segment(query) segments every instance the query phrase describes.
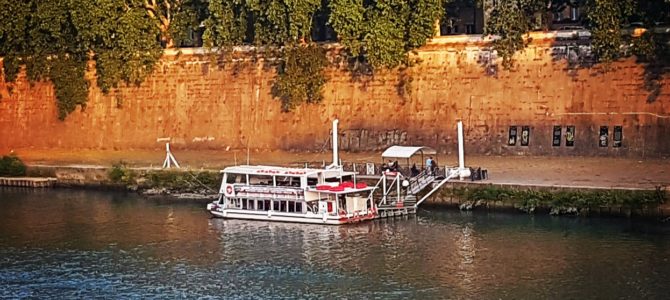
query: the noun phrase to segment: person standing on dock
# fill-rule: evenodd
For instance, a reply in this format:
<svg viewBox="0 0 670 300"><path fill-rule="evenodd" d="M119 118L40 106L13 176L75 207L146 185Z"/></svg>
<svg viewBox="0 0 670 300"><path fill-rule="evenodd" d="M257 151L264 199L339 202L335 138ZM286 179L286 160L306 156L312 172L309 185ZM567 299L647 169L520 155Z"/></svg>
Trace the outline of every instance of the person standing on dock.
<svg viewBox="0 0 670 300"><path fill-rule="evenodd" d="M433 159L431 155L426 161L426 169L429 174L432 173L433 167Z"/></svg>

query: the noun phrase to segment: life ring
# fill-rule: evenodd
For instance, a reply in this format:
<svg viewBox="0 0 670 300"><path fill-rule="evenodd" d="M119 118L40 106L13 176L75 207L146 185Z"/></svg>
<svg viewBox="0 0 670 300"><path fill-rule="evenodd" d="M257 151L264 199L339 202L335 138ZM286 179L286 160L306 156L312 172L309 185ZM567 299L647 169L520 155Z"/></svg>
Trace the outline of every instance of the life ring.
<svg viewBox="0 0 670 300"><path fill-rule="evenodd" d="M226 188L226 190L225 190L227 195L232 195L234 191L233 187L232 185L228 185Z"/></svg>

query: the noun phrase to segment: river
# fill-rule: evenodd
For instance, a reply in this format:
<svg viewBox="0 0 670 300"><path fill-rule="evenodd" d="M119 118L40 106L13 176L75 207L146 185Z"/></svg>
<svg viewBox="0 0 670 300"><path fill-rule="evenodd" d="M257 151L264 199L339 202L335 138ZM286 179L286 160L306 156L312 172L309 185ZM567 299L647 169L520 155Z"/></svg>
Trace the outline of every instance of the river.
<svg viewBox="0 0 670 300"><path fill-rule="evenodd" d="M422 209L417 216L377 221L349 226L331 226L211 219L201 201L146 199L135 194L61 189L39 190L2 188L0 194L0 298L87 298L313 299L317 298L382 299L511 299L545 298L560 299L600 298L667 299L670 282L670 225L624 219L556 217L505 213L469 213L439 209Z"/></svg>

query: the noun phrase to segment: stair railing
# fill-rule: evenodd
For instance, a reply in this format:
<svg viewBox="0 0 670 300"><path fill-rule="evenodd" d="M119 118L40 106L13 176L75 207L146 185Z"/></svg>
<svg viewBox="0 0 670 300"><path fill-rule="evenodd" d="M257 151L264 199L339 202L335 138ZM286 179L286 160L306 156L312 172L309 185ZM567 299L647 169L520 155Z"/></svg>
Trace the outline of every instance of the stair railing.
<svg viewBox="0 0 670 300"><path fill-rule="evenodd" d="M432 190L422 197L415 205L415 207L417 207L424 201L429 197L443 185L448 181L459 176L460 172L456 171L446 177L435 186L432 189Z"/></svg>

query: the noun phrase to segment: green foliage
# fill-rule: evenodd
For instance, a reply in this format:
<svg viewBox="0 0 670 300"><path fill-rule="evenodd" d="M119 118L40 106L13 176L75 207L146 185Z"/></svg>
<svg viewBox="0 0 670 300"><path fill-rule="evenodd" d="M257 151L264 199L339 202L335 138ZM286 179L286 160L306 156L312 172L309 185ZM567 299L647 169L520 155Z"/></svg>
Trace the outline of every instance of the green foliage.
<svg viewBox="0 0 670 300"><path fill-rule="evenodd" d="M330 0L329 7L331 12L329 22L337 32L339 42L344 48L348 50L351 56L358 58L364 51L364 39L367 32L365 16L366 10L363 4L363 0Z"/></svg>
<svg viewBox="0 0 670 300"><path fill-rule="evenodd" d="M632 53L637 57L638 61L645 64L644 87L649 93L646 101L650 103L656 101L661 92L661 81L664 73L668 72L668 66L670 66L670 48L668 43L670 41L667 35L656 34L652 30L648 30L638 37L633 38L631 44Z"/></svg>
<svg viewBox="0 0 670 300"><path fill-rule="evenodd" d="M169 190L181 192L194 191L200 190L204 188L210 190L218 190L218 186L220 183L220 178L218 173L216 172L203 171L195 173L183 171L160 170L162 171L150 171L145 176L146 180L142 185L143 188L163 188Z"/></svg>
<svg viewBox="0 0 670 300"><path fill-rule="evenodd" d="M73 23L82 36L84 40L90 43L89 48L94 54L98 86L105 92L116 87L121 82L138 84L142 81L153 71L153 67L162 54L162 49L157 41L159 30L146 15L145 9L128 7L113 0L98 0L82 4L87 6L85 10L73 12L74 16Z"/></svg>
<svg viewBox="0 0 670 300"><path fill-rule="evenodd" d="M527 44L523 37L531 28L531 13L536 10L538 1L528 0L517 1L498 1L492 10L487 20L485 30L487 34L499 37L492 42L493 48L502 59L502 64L505 69L509 69L513 67L513 56L516 52L524 49Z"/></svg>
<svg viewBox="0 0 670 300"><path fill-rule="evenodd" d="M205 22L206 27L203 38L206 46L223 48L242 44L246 42L261 46L283 46L309 40L313 16L321 4L321 0L296 0L292 1L276 0L261 1L257 0L210 0L209 5L210 16Z"/></svg>
<svg viewBox="0 0 670 300"><path fill-rule="evenodd" d="M11 82L15 80L21 65L25 65L27 77L30 81L49 80L54 84L58 104L59 118L63 119L78 106L85 107L89 84L85 77L87 61L93 58L97 71L97 82L103 91L107 91L122 81L129 83L139 83L150 73L162 53L162 49L158 40L159 29L147 15L145 8L135 7L123 1L107 0L36 0L22 1L0 0L0 49L0 56L4 58L3 67L6 81Z"/></svg>
<svg viewBox="0 0 670 300"><path fill-rule="evenodd" d="M592 44L593 50L600 61L608 63L620 57L622 41L621 28L621 24L625 22L628 16L632 15L634 8L634 0L590 0L586 3L588 26L592 34Z"/></svg>
<svg viewBox="0 0 670 300"><path fill-rule="evenodd" d="M159 31L160 40L164 47L171 48L178 46L189 39L188 34L189 30L197 30L201 21L207 17L206 0L126 0L124 1L115 1L117 4L125 6L129 10L133 10L142 11L142 16L153 24L152 26Z"/></svg>
<svg viewBox="0 0 670 300"><path fill-rule="evenodd" d="M50 62L50 66L48 75L54 85L56 97L58 101L57 105L58 109L58 118L63 121L67 115L75 110L77 106L85 108L88 95L89 82L84 78L86 66L86 57L63 56L61 57L53 57Z"/></svg>
<svg viewBox="0 0 670 300"><path fill-rule="evenodd" d="M274 94L282 101L282 110L288 111L303 102L310 103L319 103L322 99L322 88L326 81L324 69L328 63L324 49L315 45L303 46L297 45L284 48L284 58L278 68L278 75L273 87Z"/></svg>
<svg viewBox="0 0 670 300"><path fill-rule="evenodd" d="M209 48L220 47L227 49L233 46L242 44L246 39L248 21L247 19L248 15L247 8L242 0L233 1L213 0L209 3L210 16L205 21L205 31L203 35L204 45Z"/></svg>
<svg viewBox="0 0 670 300"><path fill-rule="evenodd" d="M386 68L393 68L403 65L408 65L407 53L425 44L434 34L435 23L442 14L444 0L402 0L380 1L332 0L329 5L331 13L329 22L337 33L339 41L348 52L350 56L358 62L369 63L373 69Z"/></svg>
<svg viewBox="0 0 670 300"><path fill-rule="evenodd" d="M454 196L464 201L487 202L501 201L514 203L516 207L525 212L532 213L539 207L550 208L556 211L567 211L572 210L576 212L587 211L592 208L609 206L614 207L640 208L648 206L655 206L667 202L665 191L659 188L655 190L576 190L572 191L526 190L520 190L511 188L491 186L483 187L456 187L442 190L442 197Z"/></svg>
<svg viewBox="0 0 670 300"><path fill-rule="evenodd" d="M209 13L207 9L208 4L206 0L189 0L185 1L181 1L181 3L177 3L179 8L178 12L172 15L172 20L168 28L168 32L167 36L173 39L173 43L175 46L179 46L183 44L194 44L195 42L189 33L189 31L195 32L200 30L200 26L207 17Z"/></svg>
<svg viewBox="0 0 670 300"><path fill-rule="evenodd" d="M152 170L148 171L138 170L132 170L128 168L122 163L117 163L112 166L108 173L110 181L117 184L123 184L130 188L155 189L163 189L178 192L182 192L201 191L203 188L209 190L217 190L221 179L218 172L202 171L199 172L167 170Z"/></svg>
<svg viewBox="0 0 670 300"><path fill-rule="evenodd" d="M321 5L321 0L298 0L294 1L272 0L266 1L250 0L246 1L242 0L229 1L225 0L213 0L209 2L210 17L205 21L206 27L203 38L206 46L212 49L216 47L221 51L228 51L233 46L249 43L256 45L263 49L266 56L278 55L277 72L277 78L273 85L273 93L282 103L282 110L287 111L301 103L312 103L319 102L322 98L322 88L326 81L323 69L328 65L324 50L309 42L312 23L314 15Z"/></svg>
<svg viewBox="0 0 670 300"><path fill-rule="evenodd" d="M0 176L24 176L26 173L26 166L21 159L14 155L4 155L0 160Z"/></svg>
<svg viewBox="0 0 670 300"><path fill-rule="evenodd" d="M422 46L436 34L435 29L436 21L443 17L444 13L443 7L444 7L445 0L416 0L414 1L409 1L409 16L407 22L405 35L406 45L406 50L412 50Z"/></svg>
<svg viewBox="0 0 670 300"><path fill-rule="evenodd" d="M108 173L108 177L113 183L130 185L135 183L135 179L137 175L134 171L129 169L122 163L117 163L119 164L114 164Z"/></svg>

